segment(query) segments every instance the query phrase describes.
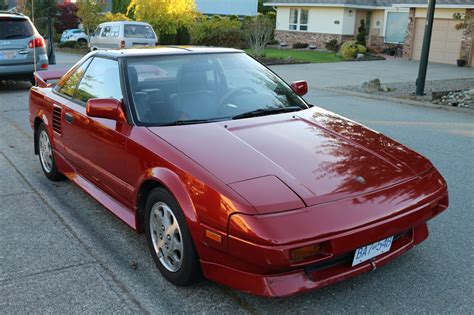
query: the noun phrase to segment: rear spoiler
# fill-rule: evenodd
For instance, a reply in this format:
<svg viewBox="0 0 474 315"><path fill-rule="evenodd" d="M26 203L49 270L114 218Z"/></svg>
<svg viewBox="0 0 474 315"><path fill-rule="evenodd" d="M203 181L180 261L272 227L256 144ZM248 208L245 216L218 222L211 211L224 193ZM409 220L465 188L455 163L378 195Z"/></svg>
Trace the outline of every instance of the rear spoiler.
<svg viewBox="0 0 474 315"><path fill-rule="evenodd" d="M42 87L50 87L52 84L47 81L59 80L68 70L69 69L59 69L61 70L56 70L38 71L34 72L34 76L35 80L37 86Z"/></svg>

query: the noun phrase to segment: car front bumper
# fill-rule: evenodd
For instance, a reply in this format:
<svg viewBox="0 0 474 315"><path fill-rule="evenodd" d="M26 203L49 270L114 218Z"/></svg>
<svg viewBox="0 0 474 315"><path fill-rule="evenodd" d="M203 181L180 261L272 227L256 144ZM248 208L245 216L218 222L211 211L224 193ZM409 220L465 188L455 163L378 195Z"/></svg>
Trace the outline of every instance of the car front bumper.
<svg viewBox="0 0 474 315"><path fill-rule="evenodd" d="M207 278L245 292L266 297L282 297L326 286L374 269L387 263L423 241L429 236L426 222L446 209L448 205L447 185L437 170L433 170L408 182L385 190L328 204L278 214L254 216L239 214L230 218L226 248L229 255L213 255L218 258L214 261L201 261L203 272ZM391 236L395 237L390 251L357 265L351 266L356 249ZM312 244L321 244L325 254L297 262L291 262L289 253L292 249Z"/></svg>

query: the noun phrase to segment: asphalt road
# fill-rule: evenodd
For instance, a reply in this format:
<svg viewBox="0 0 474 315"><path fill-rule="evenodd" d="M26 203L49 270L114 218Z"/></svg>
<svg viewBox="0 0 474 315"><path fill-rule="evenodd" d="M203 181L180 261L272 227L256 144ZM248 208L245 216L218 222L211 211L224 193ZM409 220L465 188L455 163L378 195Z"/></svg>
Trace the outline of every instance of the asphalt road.
<svg viewBox="0 0 474 315"><path fill-rule="evenodd" d="M474 313L474 275L473 271L474 209L474 115L411 106L367 99L312 89L306 98L310 102L365 124L411 147L428 157L447 179L450 192L450 207L446 212L429 223L431 235L428 240L391 263L375 271L323 289L285 299L263 299L238 292L208 281L192 287L180 288L172 286L160 276L147 250L144 236L135 234L118 219L69 182L50 183L43 175L37 157L33 155L32 133L28 125L27 105L29 84L0 84L0 312L13 313L26 312L85 313L102 312L133 313L181 313L188 312L211 313L468 313ZM74 56L59 55L60 66L67 66L74 60ZM130 262L137 262L138 269L130 268Z"/></svg>

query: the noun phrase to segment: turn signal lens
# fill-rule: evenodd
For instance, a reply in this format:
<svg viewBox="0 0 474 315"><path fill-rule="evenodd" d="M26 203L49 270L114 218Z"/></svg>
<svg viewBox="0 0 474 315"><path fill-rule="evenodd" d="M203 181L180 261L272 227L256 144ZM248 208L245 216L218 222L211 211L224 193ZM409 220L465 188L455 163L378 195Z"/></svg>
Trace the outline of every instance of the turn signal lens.
<svg viewBox="0 0 474 315"><path fill-rule="evenodd" d="M290 257L291 261L296 262L301 261L309 257L317 255L320 251L320 244L313 244L306 246L297 248L290 250Z"/></svg>
<svg viewBox="0 0 474 315"><path fill-rule="evenodd" d="M205 233L206 237L210 239L219 243L223 242L222 241L222 236L217 233L210 230L206 230Z"/></svg>

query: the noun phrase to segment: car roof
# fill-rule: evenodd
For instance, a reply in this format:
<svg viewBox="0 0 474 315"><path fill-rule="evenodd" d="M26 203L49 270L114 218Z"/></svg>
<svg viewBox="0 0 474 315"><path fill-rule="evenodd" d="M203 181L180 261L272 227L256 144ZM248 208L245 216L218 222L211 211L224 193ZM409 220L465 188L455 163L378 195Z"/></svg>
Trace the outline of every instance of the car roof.
<svg viewBox="0 0 474 315"><path fill-rule="evenodd" d="M150 24L146 22L137 21L127 20L124 20L120 21L114 21L104 22L100 24L99 25L99 26L106 25L123 24L130 24L141 25L145 25L149 26Z"/></svg>
<svg viewBox="0 0 474 315"><path fill-rule="evenodd" d="M4 11L0 11L0 18L9 18L24 19L28 19L28 17L20 13L12 13Z"/></svg>
<svg viewBox="0 0 474 315"><path fill-rule="evenodd" d="M197 54L216 53L240 53L244 52L241 50L230 48L206 47L201 46L158 46L151 48L134 48L130 49L110 50L99 50L95 52L95 56L101 57L116 58L139 57L149 56L172 55Z"/></svg>

